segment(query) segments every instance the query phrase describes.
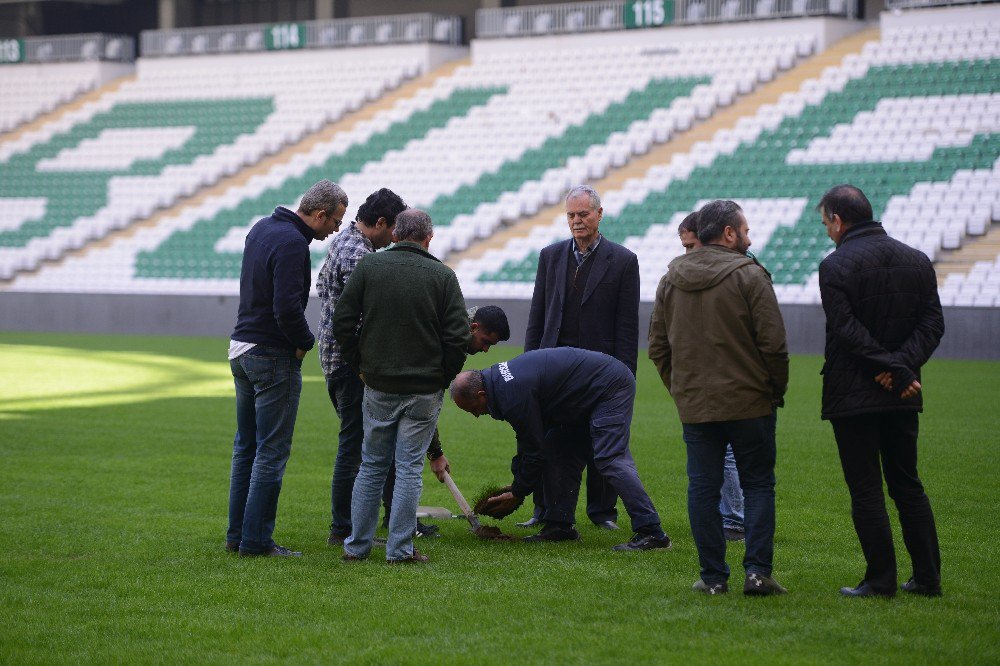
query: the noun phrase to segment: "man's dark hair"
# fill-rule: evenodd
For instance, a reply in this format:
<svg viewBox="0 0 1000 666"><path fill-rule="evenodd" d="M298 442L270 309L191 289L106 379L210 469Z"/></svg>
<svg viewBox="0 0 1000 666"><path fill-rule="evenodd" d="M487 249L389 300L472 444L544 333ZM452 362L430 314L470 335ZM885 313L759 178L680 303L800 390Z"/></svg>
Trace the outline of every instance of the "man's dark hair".
<svg viewBox="0 0 1000 666"><path fill-rule="evenodd" d="M379 218L384 218L390 228L394 226L397 215L407 207L401 197L388 188L381 188L370 195L357 211L356 219L369 227L374 227Z"/></svg>
<svg viewBox="0 0 1000 666"><path fill-rule="evenodd" d="M685 232L692 232L697 235L698 231L699 217L699 211L694 211L686 216L679 225L677 230L678 234Z"/></svg>
<svg viewBox="0 0 1000 666"><path fill-rule="evenodd" d="M510 330L507 317L503 309L498 306L492 305L478 307L472 317L472 322L477 323L488 332L497 334L500 341L507 341L510 337Z"/></svg>
<svg viewBox="0 0 1000 666"><path fill-rule="evenodd" d="M731 200L715 200L705 205L698 211L697 232L697 237L702 244L709 244L722 238L726 227L730 227L739 232L741 207Z"/></svg>
<svg viewBox="0 0 1000 666"><path fill-rule="evenodd" d="M817 208L828 220L832 220L834 215L838 215L842 223L846 226L851 226L855 224L872 221L874 217L872 207L868 199L860 189L852 185L844 184L833 187L826 192L818 204Z"/></svg>

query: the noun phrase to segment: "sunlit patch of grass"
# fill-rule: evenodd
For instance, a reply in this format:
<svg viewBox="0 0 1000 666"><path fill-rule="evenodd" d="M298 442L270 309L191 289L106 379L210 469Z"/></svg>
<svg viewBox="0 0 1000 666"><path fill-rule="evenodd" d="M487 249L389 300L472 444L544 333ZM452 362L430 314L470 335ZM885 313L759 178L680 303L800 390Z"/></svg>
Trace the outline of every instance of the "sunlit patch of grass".
<svg viewBox="0 0 1000 666"><path fill-rule="evenodd" d="M217 397L231 394L233 381L228 365L150 352L92 351L82 352L78 349L32 345L0 345L0 356L4 361L3 375L13 380L0 383L0 417L41 410L92 407L140 402L173 397Z"/></svg>

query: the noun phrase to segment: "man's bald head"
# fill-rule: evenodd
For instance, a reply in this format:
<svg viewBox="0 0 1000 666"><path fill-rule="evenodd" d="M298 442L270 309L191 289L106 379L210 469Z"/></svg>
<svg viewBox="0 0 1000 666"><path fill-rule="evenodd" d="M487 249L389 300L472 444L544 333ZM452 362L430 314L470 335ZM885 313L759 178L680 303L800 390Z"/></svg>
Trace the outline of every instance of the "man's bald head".
<svg viewBox="0 0 1000 666"><path fill-rule="evenodd" d="M487 412L487 401L484 381L482 372L477 370L463 371L452 382L450 392L452 399L459 408L472 414L477 417Z"/></svg>

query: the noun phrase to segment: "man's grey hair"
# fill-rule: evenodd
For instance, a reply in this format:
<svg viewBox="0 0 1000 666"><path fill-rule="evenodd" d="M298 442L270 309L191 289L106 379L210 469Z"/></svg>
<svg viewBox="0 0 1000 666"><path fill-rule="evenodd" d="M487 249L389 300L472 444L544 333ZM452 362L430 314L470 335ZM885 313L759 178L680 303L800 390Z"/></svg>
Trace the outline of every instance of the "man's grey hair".
<svg viewBox="0 0 1000 666"><path fill-rule="evenodd" d="M565 201L567 202L572 198L581 195L586 195L589 197L591 210L596 210L601 208L601 200L599 194L591 187L587 185L577 185L570 190L565 197Z"/></svg>
<svg viewBox="0 0 1000 666"><path fill-rule="evenodd" d="M329 180L325 179L316 183L302 196L299 206L299 211L307 215L322 210L331 216L341 204L345 209L348 205L348 196L340 186Z"/></svg>
<svg viewBox="0 0 1000 666"><path fill-rule="evenodd" d="M450 384L449 391L453 401L461 398L467 401L475 400L478 396L479 391L485 390L485 384L482 370L472 370L463 372Z"/></svg>
<svg viewBox="0 0 1000 666"><path fill-rule="evenodd" d="M732 227L735 231L739 232L741 207L735 202L728 200L715 200L705 205L698 211L697 232L697 237L702 244L709 244L721 238L726 227Z"/></svg>
<svg viewBox="0 0 1000 666"><path fill-rule="evenodd" d="M431 217L424 211L413 208L408 208L400 213L396 218L394 233L397 241L422 242L431 236L433 232Z"/></svg>

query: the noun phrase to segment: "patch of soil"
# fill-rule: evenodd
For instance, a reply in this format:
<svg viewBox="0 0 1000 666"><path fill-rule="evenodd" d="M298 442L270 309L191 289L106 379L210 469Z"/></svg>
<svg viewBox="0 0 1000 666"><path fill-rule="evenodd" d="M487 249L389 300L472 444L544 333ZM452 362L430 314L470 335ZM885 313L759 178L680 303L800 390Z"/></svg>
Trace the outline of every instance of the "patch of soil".
<svg viewBox="0 0 1000 666"><path fill-rule="evenodd" d="M480 526L477 530L473 530L473 533L480 538L486 540L509 541L513 540L516 538L502 532L499 528L492 526Z"/></svg>

